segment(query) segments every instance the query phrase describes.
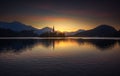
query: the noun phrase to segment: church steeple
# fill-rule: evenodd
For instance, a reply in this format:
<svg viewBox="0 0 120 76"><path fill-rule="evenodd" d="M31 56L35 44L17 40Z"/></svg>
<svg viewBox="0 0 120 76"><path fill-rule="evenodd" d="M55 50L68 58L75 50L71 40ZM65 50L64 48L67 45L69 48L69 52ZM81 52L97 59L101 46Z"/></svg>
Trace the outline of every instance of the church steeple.
<svg viewBox="0 0 120 76"><path fill-rule="evenodd" d="M53 32L55 32L54 25L53 27Z"/></svg>

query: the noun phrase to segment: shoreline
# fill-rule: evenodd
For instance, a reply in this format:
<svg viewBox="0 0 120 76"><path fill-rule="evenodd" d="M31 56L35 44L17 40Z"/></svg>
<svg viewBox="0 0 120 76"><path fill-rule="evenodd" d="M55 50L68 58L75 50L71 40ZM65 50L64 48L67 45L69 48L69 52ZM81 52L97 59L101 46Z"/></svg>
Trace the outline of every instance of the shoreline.
<svg viewBox="0 0 120 76"><path fill-rule="evenodd" d="M104 39L115 40L120 40L120 37L0 37L0 39L101 39L106 40Z"/></svg>

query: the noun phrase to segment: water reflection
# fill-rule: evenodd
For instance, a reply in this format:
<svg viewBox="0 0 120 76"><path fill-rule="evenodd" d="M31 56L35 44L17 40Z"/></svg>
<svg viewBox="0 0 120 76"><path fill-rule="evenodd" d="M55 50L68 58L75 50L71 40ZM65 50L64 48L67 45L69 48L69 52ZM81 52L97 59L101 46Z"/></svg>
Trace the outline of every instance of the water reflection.
<svg viewBox="0 0 120 76"><path fill-rule="evenodd" d="M119 52L120 46L120 42L119 40L105 39L107 40L99 39L69 39L65 38L67 39L0 39L0 76L120 76L119 74L120 72L120 60L120 50ZM104 49L104 53L103 51Z"/></svg>
<svg viewBox="0 0 120 76"><path fill-rule="evenodd" d="M90 45L91 45L96 48L102 51L102 50L106 50L109 49L114 48L114 47L118 41L119 45L120 43L120 41L118 40L110 40L106 39L108 40L94 39L0 39L0 53L6 52L10 52L19 53L25 51L27 49L32 49L34 47L38 46L38 45L43 47L46 48L52 47L54 51L55 48L57 48L55 47L60 45L63 46L69 46L69 44L74 46L74 43L80 46L85 44Z"/></svg>

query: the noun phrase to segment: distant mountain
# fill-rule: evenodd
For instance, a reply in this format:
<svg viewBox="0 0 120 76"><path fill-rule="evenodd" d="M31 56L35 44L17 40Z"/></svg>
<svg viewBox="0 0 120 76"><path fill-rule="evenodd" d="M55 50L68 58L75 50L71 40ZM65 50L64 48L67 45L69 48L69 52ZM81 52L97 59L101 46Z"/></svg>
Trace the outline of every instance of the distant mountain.
<svg viewBox="0 0 120 76"><path fill-rule="evenodd" d="M37 30L37 29L31 26L26 25L16 21L14 22L9 23L7 22L0 22L0 37L28 37L39 36L33 32L36 30Z"/></svg>
<svg viewBox="0 0 120 76"><path fill-rule="evenodd" d="M82 32L76 34L73 36L77 36L90 37L115 37L120 36L118 33L118 32L114 27L107 25L101 25L93 29Z"/></svg>
<svg viewBox="0 0 120 76"><path fill-rule="evenodd" d="M49 32L52 32L53 30L53 29L49 27L45 27L45 28L35 30L35 33L39 35Z"/></svg>
<svg viewBox="0 0 120 76"><path fill-rule="evenodd" d="M85 31L86 30L79 29L81 30L79 30L72 32L65 32L65 35L68 36L72 36Z"/></svg>
<svg viewBox="0 0 120 76"><path fill-rule="evenodd" d="M0 28L5 29L7 29L18 32L26 30L28 31L32 30L36 30L37 29L31 26L26 25L16 21L14 22L9 23L5 22L0 22Z"/></svg>

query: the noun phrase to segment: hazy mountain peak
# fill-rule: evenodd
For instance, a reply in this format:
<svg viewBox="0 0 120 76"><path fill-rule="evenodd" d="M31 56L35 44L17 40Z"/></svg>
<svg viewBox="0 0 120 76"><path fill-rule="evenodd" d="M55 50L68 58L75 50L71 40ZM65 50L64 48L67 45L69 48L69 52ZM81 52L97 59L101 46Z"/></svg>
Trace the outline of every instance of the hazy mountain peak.
<svg viewBox="0 0 120 76"><path fill-rule="evenodd" d="M71 32L65 32L65 35L68 36L72 36L81 32L84 32L86 30L80 29L79 30Z"/></svg>
<svg viewBox="0 0 120 76"><path fill-rule="evenodd" d="M43 28L35 31L35 33L37 33L39 35L47 32L51 32L53 29L49 27L45 27Z"/></svg>
<svg viewBox="0 0 120 76"><path fill-rule="evenodd" d="M43 28L42 29L52 30L52 28L48 27L45 27Z"/></svg>
<svg viewBox="0 0 120 76"><path fill-rule="evenodd" d="M86 30L80 29L75 32L82 32Z"/></svg>

